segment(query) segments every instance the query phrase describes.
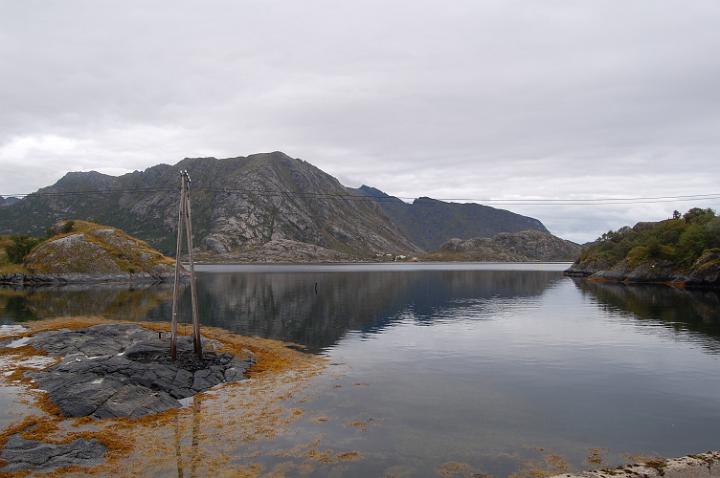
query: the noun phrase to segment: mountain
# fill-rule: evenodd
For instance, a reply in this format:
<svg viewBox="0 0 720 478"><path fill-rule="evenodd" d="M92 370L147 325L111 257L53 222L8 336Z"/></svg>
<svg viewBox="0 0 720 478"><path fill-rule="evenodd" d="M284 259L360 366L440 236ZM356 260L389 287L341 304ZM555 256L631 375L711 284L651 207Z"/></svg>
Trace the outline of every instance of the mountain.
<svg viewBox="0 0 720 478"><path fill-rule="evenodd" d="M407 203L398 198L389 195L377 189L364 185L359 188L350 190L355 194L373 197L386 215L390 218L411 241L426 251L434 251L441 247L444 243L453 238L468 239L482 237L491 237L502 232L517 232L532 230L548 233L547 229L539 220L504 210L473 203L457 203L445 202L425 197L418 198L412 203Z"/></svg>
<svg viewBox="0 0 720 478"><path fill-rule="evenodd" d="M413 253L419 250L384 214L374 201L346 200L347 190L333 177L304 161L292 158L279 151L225 159L205 158L187 158L172 166L164 164L116 177L94 172L70 172L52 186L44 188L15 204L0 208L0 233L44 234L46 228L62 219L77 218L114 226L142 239L166 253L174 253L179 193L179 169L188 169L191 178L194 237L198 248L222 255L255 250L272 241L293 241L335 251L350 257L368 257L377 252Z"/></svg>
<svg viewBox="0 0 720 478"><path fill-rule="evenodd" d="M624 227L616 231L610 231L586 248L576 262L566 271L566 275L609 281L624 282L670 283L683 286L720 287L720 219L712 209L693 208L682 216L678 213L674 218L658 222L641 222L632 227Z"/></svg>
<svg viewBox="0 0 720 478"><path fill-rule="evenodd" d="M20 199L12 196L4 197L0 196L0 207L9 206L16 203L20 201Z"/></svg>
<svg viewBox="0 0 720 478"><path fill-rule="evenodd" d="M491 261L514 262L549 261L574 261L580 254L582 248L577 244L537 230L529 230L516 233L500 233L490 238L484 237L465 240L455 238L443 244L437 252L428 255L423 258L429 260L458 261Z"/></svg>

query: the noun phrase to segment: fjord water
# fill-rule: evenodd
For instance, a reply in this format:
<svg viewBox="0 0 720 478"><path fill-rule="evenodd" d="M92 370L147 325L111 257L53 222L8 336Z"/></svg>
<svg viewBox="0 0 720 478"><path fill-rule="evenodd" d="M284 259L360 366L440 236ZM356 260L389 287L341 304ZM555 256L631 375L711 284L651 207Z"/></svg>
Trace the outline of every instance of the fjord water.
<svg viewBox="0 0 720 478"><path fill-rule="evenodd" d="M716 292L679 290L666 287L599 284L563 277L564 264L396 264L385 265L287 266L202 266L197 280L203 324L221 327L234 332L290 341L328 357L330 365L316 380L311 394L295 405L303 407L305 419L294 423L285 445L319 439L339 449L358 451L363 459L342 465L338 474L361 476L435 476L455 470L464 474L485 473L500 476L540 469L559 471L599 466L597 460L586 461L588 456L604 456L603 466L627 461L627 455L679 455L720 448L720 300ZM72 287L0 292L0 316L4 324L61 315L99 315L140 320L169 320L171 289L157 286L130 290L126 288L85 289ZM184 291L181 313L189 319L189 290Z"/></svg>

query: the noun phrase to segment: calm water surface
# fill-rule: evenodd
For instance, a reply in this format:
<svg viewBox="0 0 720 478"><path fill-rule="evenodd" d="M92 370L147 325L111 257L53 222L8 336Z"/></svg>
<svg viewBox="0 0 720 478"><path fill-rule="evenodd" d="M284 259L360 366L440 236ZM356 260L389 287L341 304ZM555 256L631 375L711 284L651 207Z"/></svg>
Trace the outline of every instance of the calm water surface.
<svg viewBox="0 0 720 478"><path fill-rule="evenodd" d="M586 469L588 453L599 447L607 465L624 461L627 454L679 455L720 448L720 299L715 292L691 292L661 287L594 284L562 277L562 264L276 266L202 266L198 278L202 323L248 334L301 343L309 352L327 355L332 365L318 379L311 398L302 403L308 417L322 415L333 418L320 427L309 419L298 421L284 441L300 443L320 433L325 441L360 452L365 459L344 466L340 474L354 476L438 476L438 466L457 461L465 472L504 476L537 467L564 466ZM61 315L100 315L141 320L169 320L171 291L168 287L87 289L67 287L26 291L0 290L0 318L5 324ZM183 320L189 320L189 290L184 290L182 308Z"/></svg>

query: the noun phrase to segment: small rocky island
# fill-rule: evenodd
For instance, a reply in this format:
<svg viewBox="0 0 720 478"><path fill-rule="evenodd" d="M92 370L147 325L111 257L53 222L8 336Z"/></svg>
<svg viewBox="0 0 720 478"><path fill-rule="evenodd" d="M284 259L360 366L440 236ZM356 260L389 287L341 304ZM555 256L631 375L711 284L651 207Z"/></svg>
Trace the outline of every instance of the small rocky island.
<svg viewBox="0 0 720 478"><path fill-rule="evenodd" d="M26 344L56 357L62 357L60 362L44 370L28 372L29 377L42 389L48 392L50 400L59 407L65 417L91 416L97 418L129 417L133 418L181 406L181 400L222 383L241 380L252 363L252 359L241 360L226 352L217 352L221 345L215 341L205 340L202 360L194 353L190 336L180 336L177 343L178 357L174 362L170 359L169 336L132 324L103 324L73 331L65 329L42 332L31 337Z"/></svg>
<svg viewBox="0 0 720 478"><path fill-rule="evenodd" d="M27 285L81 283L116 283L161 282L171 280L174 274L174 259L167 257L144 242L127 234L119 229L84 221L61 221L51 228L45 238L18 236L0 238L0 284Z"/></svg>
<svg viewBox="0 0 720 478"><path fill-rule="evenodd" d="M610 231L584 249L580 257L564 274L571 276L624 283L664 283L678 286L720 288L720 219L712 209L693 208L683 215L676 211L673 218L658 222L641 222L632 227L624 227L616 231Z"/></svg>
<svg viewBox="0 0 720 478"><path fill-rule="evenodd" d="M190 337L179 337L177 344L177 361L170 358L169 335L131 323L108 323L77 329L64 328L44 331L20 338L9 338L0 343L0 352L12 354L21 348L47 354L55 363L45 368L20 370L26 379L31 379L35 387L46 392L50 402L62 417L91 417L95 419L137 418L181 407L182 400L221 384L243 380L246 372L255 361L252 352L242 359L221 350L222 344L215 340L203 339L204 351L201 358L195 354ZM105 443L95 438L82 436L66 441L48 441L25 437L22 423L17 430L5 434L0 445L0 472L30 471L45 472L78 465L88 467L102 463L108 448Z"/></svg>

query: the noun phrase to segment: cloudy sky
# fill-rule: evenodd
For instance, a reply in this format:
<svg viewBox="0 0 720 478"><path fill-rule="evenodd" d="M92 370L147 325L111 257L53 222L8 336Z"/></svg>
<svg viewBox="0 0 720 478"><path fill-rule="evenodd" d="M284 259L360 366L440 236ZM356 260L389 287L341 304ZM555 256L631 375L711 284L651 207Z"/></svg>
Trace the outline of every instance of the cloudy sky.
<svg viewBox="0 0 720 478"><path fill-rule="evenodd" d="M278 149L311 162L349 185L369 184L397 196L494 199L628 197L720 193L720 3L716 0L539 0L258 1L0 1L0 194L31 191L50 184L70 170L97 170L113 175L193 156L229 157ZM598 206L502 206L540 218L555 234L582 242L623 224L666 217L676 208L720 207L717 201Z"/></svg>

